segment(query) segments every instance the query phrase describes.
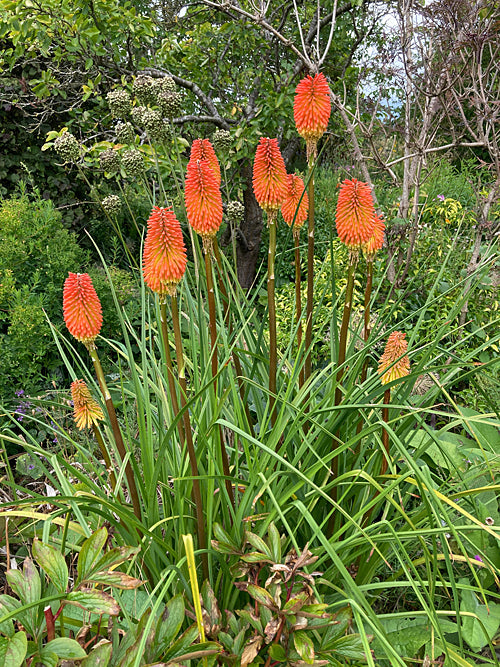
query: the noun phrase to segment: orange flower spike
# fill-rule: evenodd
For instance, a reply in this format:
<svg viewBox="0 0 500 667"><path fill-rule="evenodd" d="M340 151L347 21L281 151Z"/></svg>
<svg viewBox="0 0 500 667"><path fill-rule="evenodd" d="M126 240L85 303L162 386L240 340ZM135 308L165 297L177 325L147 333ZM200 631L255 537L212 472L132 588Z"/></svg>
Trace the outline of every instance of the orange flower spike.
<svg viewBox="0 0 500 667"><path fill-rule="evenodd" d="M297 174L289 174L287 177L287 195L281 206L281 211L284 221L290 226L294 225L294 231L300 229L306 220L308 215L309 199L302 179Z"/></svg>
<svg viewBox="0 0 500 667"><path fill-rule="evenodd" d="M277 211L281 206L287 195L287 176L285 164L278 145L277 139L266 138L262 137L257 146L253 169L253 187L255 196L261 208L267 212Z"/></svg>
<svg viewBox="0 0 500 667"><path fill-rule="evenodd" d="M221 192L212 169L206 159L197 161L190 161L187 166L187 174L185 184L185 201L188 220L193 229L205 239L214 238L222 222L223 212Z"/></svg>
<svg viewBox="0 0 500 667"><path fill-rule="evenodd" d="M185 273L187 262L186 250L180 225L173 211L169 209L154 206L147 224L147 233L144 246L143 261L143 272L145 282L152 291L158 293L161 299L169 295L175 295L176 287Z"/></svg>
<svg viewBox="0 0 500 667"><path fill-rule="evenodd" d="M381 217L375 214L374 225L374 230L372 235L368 241L361 246L368 262L373 260L376 254L382 247L384 242L384 237L385 225Z"/></svg>
<svg viewBox="0 0 500 667"><path fill-rule="evenodd" d="M70 273L64 284L63 293L63 311L65 324L70 332L75 338L89 347L93 346L95 339L99 333L102 325L102 311L100 302L89 275L85 273Z"/></svg>
<svg viewBox="0 0 500 667"><path fill-rule="evenodd" d="M199 160L206 160L212 169L216 178L218 186L220 187L221 181L221 174L219 162L214 149L209 139L197 139L193 141L190 156L190 162L195 162Z"/></svg>
<svg viewBox="0 0 500 667"><path fill-rule="evenodd" d="M341 184L338 199L336 215L336 228L340 240L353 250L357 250L374 235L375 219L375 212L371 190L367 183L354 180L346 180Z"/></svg>
<svg viewBox="0 0 500 667"><path fill-rule="evenodd" d="M381 376L381 381L384 385L408 375L410 371L410 363L409 358L406 353L407 352L408 344L405 338L407 334L397 331L390 334L383 354L379 361L378 372Z"/></svg>
<svg viewBox="0 0 500 667"><path fill-rule="evenodd" d="M315 141L319 140L326 130L329 120L331 112L330 90L325 76L320 72L313 77L309 75L300 81L296 89L294 103L294 119L298 133L307 141L311 140Z"/></svg>
<svg viewBox="0 0 500 667"><path fill-rule="evenodd" d="M93 398L89 389L84 380L75 380L71 385L71 393L74 409L74 418L76 425L79 430L90 427L100 421L104 419L103 411L98 403Z"/></svg>

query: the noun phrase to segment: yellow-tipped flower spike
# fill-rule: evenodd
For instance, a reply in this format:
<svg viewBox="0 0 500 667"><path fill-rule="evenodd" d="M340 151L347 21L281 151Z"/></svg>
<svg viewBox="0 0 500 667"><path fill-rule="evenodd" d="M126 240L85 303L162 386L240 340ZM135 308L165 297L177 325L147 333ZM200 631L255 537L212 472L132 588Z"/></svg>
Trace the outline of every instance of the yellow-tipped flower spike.
<svg viewBox="0 0 500 667"><path fill-rule="evenodd" d="M376 254L382 247L384 242L384 237L385 225L381 217L375 214L374 231L372 235L368 241L362 245L362 249L365 255L367 261L373 261Z"/></svg>
<svg viewBox="0 0 500 667"><path fill-rule="evenodd" d="M390 334L383 354L379 361L378 372L381 376L381 381L384 385L408 375L410 371L410 362L407 353L408 344L405 338L407 334L397 331Z"/></svg>
<svg viewBox="0 0 500 667"><path fill-rule="evenodd" d="M157 292L162 301L167 295L175 295L177 285L185 273L187 262L187 257L180 224L172 210L155 206L147 223L147 233L144 247L143 270L145 281L152 291Z"/></svg>
<svg viewBox="0 0 500 667"><path fill-rule="evenodd" d="M302 79L297 86L294 101L294 119L298 133L306 140L311 140L316 141L323 135L326 130L330 116L331 111L330 92L326 78L322 73L318 73L313 77L309 75Z"/></svg>
<svg viewBox="0 0 500 667"><path fill-rule="evenodd" d="M89 275L77 273L70 273L64 284L63 295L63 311L65 324L72 335L89 347L93 347L95 339L99 333L102 325L102 311L100 302Z"/></svg>
<svg viewBox="0 0 500 667"><path fill-rule="evenodd" d="M299 233L300 229L306 220L308 215L309 199L302 179L297 174L289 174L287 177L287 195L281 206L281 211L284 221L290 226L294 225L294 233Z"/></svg>
<svg viewBox="0 0 500 667"><path fill-rule="evenodd" d="M357 250L370 239L374 232L375 212L371 190L367 183L361 182L356 179L350 180L345 179L341 185L338 198L336 216L336 228L340 240L352 250Z"/></svg>
<svg viewBox="0 0 500 667"><path fill-rule="evenodd" d="M268 214L278 210L281 206L287 195L287 176L285 164L278 145L277 139L266 138L262 137L260 140L256 150L253 169L253 187L255 196L261 208L267 212Z"/></svg>
<svg viewBox="0 0 500 667"><path fill-rule="evenodd" d="M77 428L80 430L91 427L104 419L102 409L92 396L91 393L84 380L75 380L71 385L71 392L74 409L74 418Z"/></svg>

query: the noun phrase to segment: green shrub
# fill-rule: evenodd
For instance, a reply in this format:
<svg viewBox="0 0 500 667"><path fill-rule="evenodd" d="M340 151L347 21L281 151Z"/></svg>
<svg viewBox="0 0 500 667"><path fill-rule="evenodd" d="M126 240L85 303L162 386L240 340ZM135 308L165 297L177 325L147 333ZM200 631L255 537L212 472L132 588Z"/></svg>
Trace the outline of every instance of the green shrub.
<svg viewBox="0 0 500 667"><path fill-rule="evenodd" d="M1 395L7 396L21 387L29 391L36 390L46 375L50 374L59 363L55 346L44 312L56 322L61 320L62 286L68 271L81 267L85 257L74 236L63 227L61 216L51 202L38 198L30 200L25 194L1 201L0 213L0 344L2 363L2 384Z"/></svg>
<svg viewBox="0 0 500 667"><path fill-rule="evenodd" d="M63 326L62 309L62 292L64 282L69 272L87 270L90 255L79 247L75 235L64 228L61 214L54 207L52 202L39 198L31 199L22 193L18 196L0 202L0 356L2 360L0 400L13 396L14 391L22 388L28 393L37 392L46 387L49 380L60 376L63 371L47 318L57 327ZM89 269L102 302L104 317L102 335L108 338L115 338L120 335L120 326L106 274L101 268ZM111 266L111 273L120 303L132 320L138 308L133 274Z"/></svg>

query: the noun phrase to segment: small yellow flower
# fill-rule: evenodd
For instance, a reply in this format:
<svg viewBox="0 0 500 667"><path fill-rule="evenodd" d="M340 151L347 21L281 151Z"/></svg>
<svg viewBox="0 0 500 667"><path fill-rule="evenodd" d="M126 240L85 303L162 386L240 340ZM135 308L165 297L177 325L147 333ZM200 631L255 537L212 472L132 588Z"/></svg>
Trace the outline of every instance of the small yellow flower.
<svg viewBox="0 0 500 667"><path fill-rule="evenodd" d="M77 428L80 430L96 425L99 421L105 419L102 410L98 403L93 399L89 389L84 380L75 380L71 385L71 392L74 408L74 417Z"/></svg>
<svg viewBox="0 0 500 667"><path fill-rule="evenodd" d="M397 331L390 334L383 354L379 361L378 372L381 376L381 381L384 385L408 375L410 371L410 362L407 353L408 344L405 338L407 334Z"/></svg>

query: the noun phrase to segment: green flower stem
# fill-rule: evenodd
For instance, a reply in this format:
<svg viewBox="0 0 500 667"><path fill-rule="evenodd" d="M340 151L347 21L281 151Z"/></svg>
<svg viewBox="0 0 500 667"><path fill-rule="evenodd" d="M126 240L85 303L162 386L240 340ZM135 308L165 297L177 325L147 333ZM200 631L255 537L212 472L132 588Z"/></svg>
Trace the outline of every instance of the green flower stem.
<svg viewBox="0 0 500 667"><path fill-rule="evenodd" d="M217 398L217 376L218 370L217 337L216 310L212 263L212 243L204 248L207 289L207 298L209 310L209 316L211 344L211 363L214 391ZM223 471L225 478L225 483L229 498L233 507L235 506L233 490L230 479L230 474L229 461L223 438L222 428L219 424L219 435L221 455Z"/></svg>
<svg viewBox="0 0 500 667"><path fill-rule="evenodd" d="M177 396L176 385L170 350L168 329L167 322L167 317L166 302L162 301L160 304L160 318L163 344L166 364L166 372L174 417L177 418L179 411L179 406ZM182 420L179 420L177 424L181 446L183 446L185 441L185 437Z"/></svg>
<svg viewBox="0 0 500 667"><path fill-rule="evenodd" d="M302 341L302 328L301 321L302 315L301 292L301 276L300 253L300 229L294 227L293 231L295 248L295 284L296 306L296 318L297 332L297 349L300 349ZM301 367L299 374L299 387L302 387L304 383L304 367Z"/></svg>
<svg viewBox="0 0 500 667"><path fill-rule="evenodd" d="M335 406L338 406L342 400L342 396L341 383L344 372L343 366L345 361L346 355L347 337L352 307L352 303L354 283L354 277L358 259L358 252L351 254L348 274L344 307L340 335L338 360L337 364L338 368L336 379L337 384L335 394Z"/></svg>
<svg viewBox="0 0 500 667"><path fill-rule="evenodd" d="M269 236L268 267L267 283L268 303L270 344L270 356L269 381L271 422L274 426L276 419L275 399L276 389L277 361L277 338L276 319L275 296L275 259L277 236L277 227L276 223L277 215L277 211L270 211L268 214Z"/></svg>
<svg viewBox="0 0 500 667"><path fill-rule="evenodd" d="M116 477L111 460L109 453L105 445L101 432L96 424L92 424L94 436L97 442L102 456L105 462L106 468L109 475L110 482L113 493L116 488Z"/></svg>
<svg viewBox="0 0 500 667"><path fill-rule="evenodd" d="M344 372L343 365L345 361L348 329L352 307L352 302L355 271L358 259L358 253L352 252L349 265L344 308L340 334L338 361L337 364L338 368L336 377L335 406L341 405L342 397L341 383ZM335 456L332 461L332 475L335 480L338 477L339 467L338 457ZM328 528L330 536L333 532L337 513L333 513L330 519ZM333 486L331 492L332 499L337 502L337 487ZM336 442L340 441L340 434L338 431L334 440Z"/></svg>
<svg viewBox="0 0 500 667"><path fill-rule="evenodd" d="M311 374L312 364L312 323L314 295L314 219L315 213L314 190L314 172L316 156L316 150L308 146L308 195L309 199L308 222L308 241L307 264L307 287L306 320L305 343L306 356L304 367L304 381L308 380Z"/></svg>
<svg viewBox="0 0 500 667"><path fill-rule="evenodd" d="M232 321L230 317L229 298L223 279L223 274L222 259L219 247L216 238L214 238L213 248L217 263L219 288L222 295L224 314L224 320L228 329L228 334L231 339L234 331ZM251 436L255 437L252 420L245 393L245 387L243 381L243 371L239 357L233 347L231 358L235 369L239 392L242 404L244 408Z"/></svg>
<svg viewBox="0 0 500 667"><path fill-rule="evenodd" d="M370 307L372 287L373 277L373 260L367 259L367 280L364 299L364 328L363 335L365 346L365 357L361 374L360 383L363 384L366 380L369 361L366 346L371 332L370 325ZM363 421L361 418L357 425L356 434L358 435L362 429ZM359 452L361 441L358 441L358 445L356 447L356 453Z"/></svg>
<svg viewBox="0 0 500 667"><path fill-rule="evenodd" d="M181 407L183 411L184 430L188 454L193 480L193 496L195 507L199 548L202 550L201 558L204 578L209 578L208 561L206 551L206 540L202 499L199 478L199 474L193 440L189 411L186 406L187 388L185 376L185 366L182 340L179 317L179 311L177 297L172 295L171 300L171 310L175 341L179 382L181 391L180 392Z"/></svg>
<svg viewBox="0 0 500 667"><path fill-rule="evenodd" d="M388 462L390 453L389 436L388 430L384 427L383 429L382 436L383 445L385 450L386 456L383 457L381 465L380 475L384 475L386 473L388 466ZM389 421L389 413L390 395L391 391L390 388L387 388L384 393L383 405L382 414L382 419L386 425Z"/></svg>
<svg viewBox="0 0 500 667"><path fill-rule="evenodd" d="M104 373L95 347L88 349L91 356L98 381L105 403L110 420L119 455L123 461L126 455L126 451L121 431L109 390L106 383ZM126 476L132 501L133 509L134 513L139 521L141 518L141 507L133 472L130 462L127 462L125 469Z"/></svg>
<svg viewBox="0 0 500 667"><path fill-rule="evenodd" d="M367 343L369 336L371 332L370 325L370 305L372 288L373 276L373 260L367 260L367 281L365 290L364 303L364 340L365 344ZM365 375L363 379L366 379L366 369L364 368Z"/></svg>

